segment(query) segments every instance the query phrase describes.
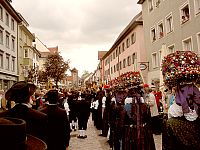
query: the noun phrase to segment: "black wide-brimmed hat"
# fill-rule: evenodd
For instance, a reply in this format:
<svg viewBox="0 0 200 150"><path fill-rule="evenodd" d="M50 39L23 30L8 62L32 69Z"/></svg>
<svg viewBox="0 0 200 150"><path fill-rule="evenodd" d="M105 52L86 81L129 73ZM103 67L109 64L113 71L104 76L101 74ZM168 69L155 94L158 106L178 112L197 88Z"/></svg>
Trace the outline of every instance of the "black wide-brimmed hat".
<svg viewBox="0 0 200 150"><path fill-rule="evenodd" d="M5 117L6 118L0 118L0 134L1 132L0 141L0 149L3 150L46 150L47 148L47 147L46 143L39 139L31 135L27 135L26 132L26 123L25 121L21 119Z"/></svg>
<svg viewBox="0 0 200 150"><path fill-rule="evenodd" d="M14 101L18 103L22 102L32 95L33 95L36 90L36 86L32 83L31 83L24 81L20 81L14 84L13 85L5 94L5 96L6 100L10 101Z"/></svg>

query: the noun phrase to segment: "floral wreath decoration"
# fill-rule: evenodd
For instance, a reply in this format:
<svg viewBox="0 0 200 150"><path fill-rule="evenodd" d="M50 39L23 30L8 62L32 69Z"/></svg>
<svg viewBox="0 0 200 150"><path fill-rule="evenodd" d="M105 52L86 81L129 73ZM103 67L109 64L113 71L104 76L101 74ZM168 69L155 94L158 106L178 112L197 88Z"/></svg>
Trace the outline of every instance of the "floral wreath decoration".
<svg viewBox="0 0 200 150"><path fill-rule="evenodd" d="M135 71L132 71L124 73L123 74L116 78L110 81L110 83L109 83L111 87L116 88L126 88L128 87L135 86L139 85L143 83L142 78L140 74L140 72Z"/></svg>
<svg viewBox="0 0 200 150"><path fill-rule="evenodd" d="M164 57L164 58L162 61L162 72L164 84L169 87L176 87L176 86L181 84L182 83L194 82L195 84L200 77L200 63L199 59L195 53L191 51L177 51L175 52L170 54Z"/></svg>

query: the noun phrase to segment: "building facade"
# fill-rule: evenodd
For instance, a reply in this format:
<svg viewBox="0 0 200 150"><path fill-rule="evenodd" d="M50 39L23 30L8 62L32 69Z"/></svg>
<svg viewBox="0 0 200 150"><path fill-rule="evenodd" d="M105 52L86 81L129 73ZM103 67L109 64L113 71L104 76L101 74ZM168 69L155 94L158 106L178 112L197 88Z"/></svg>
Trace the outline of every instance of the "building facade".
<svg viewBox="0 0 200 150"><path fill-rule="evenodd" d="M35 37L35 41L33 43L33 47L39 51L41 55L39 58L39 70L45 71L44 70L44 66L42 65L44 65L47 58L50 53L49 49L47 48L45 44L42 43L40 39L36 36Z"/></svg>
<svg viewBox="0 0 200 150"><path fill-rule="evenodd" d="M37 73L39 70L39 60L40 54L38 50L33 46L32 42L36 41L35 40L35 36L28 30L29 25L25 19L23 18L21 14L18 15L21 17L22 21L19 25L18 27L19 29L18 40L19 38L18 45L18 57L19 75L19 81L28 80L33 80L34 83L37 84ZM27 79L30 78L31 76L31 79Z"/></svg>
<svg viewBox="0 0 200 150"><path fill-rule="evenodd" d="M177 50L190 50L200 54L200 0L157 0L139 0L137 3L142 5L142 12L144 23L144 28L145 46L147 50L148 62L149 60L150 68L148 75L148 83L154 83L157 87L163 85L161 71L160 72L161 61L164 56Z"/></svg>
<svg viewBox="0 0 200 150"><path fill-rule="evenodd" d="M144 80L145 83L147 79L147 75L148 67L143 70L142 72L140 69L140 64L142 63L146 66L148 66L148 63L146 61L146 52L144 46L144 36L143 25L142 14L141 12L135 16L125 29L121 32L119 36L111 48L103 57L103 67L102 67L104 71L103 74L103 79L105 84L117 77L118 77L124 73L131 71L140 71L142 76Z"/></svg>
<svg viewBox="0 0 200 150"><path fill-rule="evenodd" d="M18 14L11 5L9 1L5 0L1 0L0 3L0 90L2 89L6 91L8 89L12 86L12 84L18 81L18 56L17 52L18 52L17 48L18 36L18 24L22 21L19 15Z"/></svg>

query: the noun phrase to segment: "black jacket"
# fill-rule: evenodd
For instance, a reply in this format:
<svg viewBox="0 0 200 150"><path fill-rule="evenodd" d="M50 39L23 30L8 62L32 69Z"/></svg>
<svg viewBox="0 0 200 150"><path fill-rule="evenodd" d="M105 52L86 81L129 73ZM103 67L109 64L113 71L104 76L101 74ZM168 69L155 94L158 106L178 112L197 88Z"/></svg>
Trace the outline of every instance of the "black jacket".
<svg viewBox="0 0 200 150"><path fill-rule="evenodd" d="M42 112L46 114L47 114L48 120L48 126L47 131L48 129L48 134L47 142L48 150L64 150L69 146L70 134L70 129L69 122L68 120L66 111L64 109L60 108L56 105L49 105L45 108L40 110Z"/></svg>
<svg viewBox="0 0 200 150"><path fill-rule="evenodd" d="M45 141L46 141L46 137L47 121L47 115L31 108L28 108L26 105L18 104L11 109L0 113L0 117L10 117L22 119L26 121L26 125L27 133L39 138Z"/></svg>

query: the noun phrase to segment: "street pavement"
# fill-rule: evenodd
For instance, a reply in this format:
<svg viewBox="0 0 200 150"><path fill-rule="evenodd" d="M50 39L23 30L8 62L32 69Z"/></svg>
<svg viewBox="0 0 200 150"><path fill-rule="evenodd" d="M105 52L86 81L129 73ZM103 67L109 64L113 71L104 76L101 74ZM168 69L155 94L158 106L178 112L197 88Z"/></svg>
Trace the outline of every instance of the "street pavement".
<svg viewBox="0 0 200 150"><path fill-rule="evenodd" d="M71 136L69 150L111 150L108 143L107 142L107 138L105 137L98 136L99 133L97 129L94 126L91 117L90 118L88 122L88 127L86 133L88 138L82 139L77 138L78 132L79 131L73 131L71 132ZM154 135L154 138L156 146L156 150L162 150L162 144L161 135Z"/></svg>

